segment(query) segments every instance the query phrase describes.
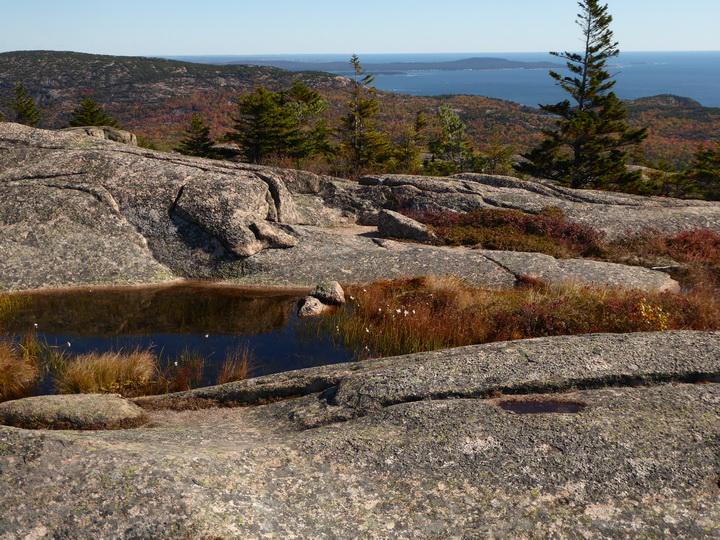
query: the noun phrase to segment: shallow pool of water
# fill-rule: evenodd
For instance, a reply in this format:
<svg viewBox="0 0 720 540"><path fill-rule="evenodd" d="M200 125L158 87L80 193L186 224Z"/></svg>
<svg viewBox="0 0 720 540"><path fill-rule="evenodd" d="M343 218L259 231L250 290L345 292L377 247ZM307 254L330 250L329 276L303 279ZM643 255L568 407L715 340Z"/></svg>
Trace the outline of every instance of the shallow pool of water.
<svg viewBox="0 0 720 540"><path fill-rule="evenodd" d="M255 360L252 376L256 376L326 364L351 361L354 353L335 343L328 333L318 332L318 320L296 318L297 301L304 296L301 291L243 288L192 282L158 287L94 288L35 292L21 295L20 306L3 325L6 332L17 337L34 331L42 342L62 352L73 355L94 351L129 350L136 348L151 348L162 359L173 360L186 350L206 358L205 384L214 384L219 369L228 353L246 346L252 351ZM49 391L48 383L44 383L44 391Z"/></svg>
<svg viewBox="0 0 720 540"><path fill-rule="evenodd" d="M498 406L503 410L519 414L545 414L549 413L570 414L581 412L586 406L584 403L568 401L550 400L510 400L499 402Z"/></svg>

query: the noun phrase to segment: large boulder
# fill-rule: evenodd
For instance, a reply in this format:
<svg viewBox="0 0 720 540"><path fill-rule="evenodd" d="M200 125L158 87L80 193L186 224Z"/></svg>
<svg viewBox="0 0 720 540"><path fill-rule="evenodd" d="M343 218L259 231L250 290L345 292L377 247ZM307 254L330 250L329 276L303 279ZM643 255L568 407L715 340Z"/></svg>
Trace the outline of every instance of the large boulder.
<svg viewBox="0 0 720 540"><path fill-rule="evenodd" d="M64 131L77 133L134 146L138 146L137 136L133 133L128 131L107 126L85 126L83 127L76 127L66 128Z"/></svg>
<svg viewBox="0 0 720 540"><path fill-rule="evenodd" d="M118 395L102 394L79 394L77 395L56 395L38 396L0 403L0 424L31 429L118 429L138 427L146 422L147 418L142 408Z"/></svg>
<svg viewBox="0 0 720 540"><path fill-rule="evenodd" d="M252 222L276 217L275 208L267 185L259 179L246 179L242 186L242 190L237 190L237 180L229 178L216 182L210 182L202 178L192 180L183 186L171 210L171 215L179 217L199 227L221 241L227 250L237 256L251 256L267 246L250 228Z"/></svg>
<svg viewBox="0 0 720 540"><path fill-rule="evenodd" d="M434 238L434 234L429 231L426 225L394 211L384 209L379 212L377 219L378 225L378 232L384 237L413 240L419 242L428 242Z"/></svg>

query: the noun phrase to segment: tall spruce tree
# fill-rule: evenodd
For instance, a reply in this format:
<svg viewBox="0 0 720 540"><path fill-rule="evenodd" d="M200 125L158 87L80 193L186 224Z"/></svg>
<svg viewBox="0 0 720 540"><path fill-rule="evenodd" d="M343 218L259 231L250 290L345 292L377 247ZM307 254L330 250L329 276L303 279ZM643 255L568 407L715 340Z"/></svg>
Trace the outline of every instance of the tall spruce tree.
<svg viewBox="0 0 720 540"><path fill-rule="evenodd" d="M119 123L105 113L103 107L98 104L90 98L85 98L77 108L72 111L69 125L74 127L83 126L107 126L120 129L121 127Z"/></svg>
<svg viewBox="0 0 720 540"><path fill-rule="evenodd" d="M40 112L35 101L21 82L17 82L14 87L14 99L7 105L15 112L15 122L33 127L36 127L40 121Z"/></svg>
<svg viewBox="0 0 720 540"><path fill-rule="evenodd" d="M578 53L549 53L565 60L571 75L565 76L550 70L550 76L572 97L556 104L540 106L543 110L557 117L554 129L542 130L545 138L538 147L524 155L530 161L522 169L537 176L558 180L574 187L610 187L636 181L640 173L629 171L626 166L627 148L640 144L647 136L646 128L632 130L625 122L627 115L624 105L611 90L616 82L606 68L606 61L619 55L618 43L613 40L613 33L609 27L613 17L607 13L608 5L601 6L597 0L583 0L578 3L581 10L576 21L582 31L585 51Z"/></svg>
<svg viewBox="0 0 720 540"><path fill-rule="evenodd" d="M354 72L348 105L350 112L341 118L341 142L340 146L347 160L350 174L355 177L359 176L362 172L373 168L387 159L391 149L389 140L386 135L379 130L376 118L379 114L380 108L378 100L374 98L375 89L372 85L375 77L371 74L365 74L357 55L352 55L350 62Z"/></svg>
<svg viewBox="0 0 720 540"><path fill-rule="evenodd" d="M183 131L181 139L174 150L182 154L191 156L211 158L217 158L218 156L214 149L214 142L210 135L210 127L206 125L203 119L196 113L192 117L187 130Z"/></svg>

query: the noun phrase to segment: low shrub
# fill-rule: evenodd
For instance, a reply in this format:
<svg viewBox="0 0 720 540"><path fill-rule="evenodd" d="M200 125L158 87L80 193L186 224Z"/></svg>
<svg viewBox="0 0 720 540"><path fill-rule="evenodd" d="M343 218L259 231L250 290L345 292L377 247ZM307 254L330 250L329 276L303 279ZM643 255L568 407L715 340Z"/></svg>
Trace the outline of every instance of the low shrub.
<svg viewBox="0 0 720 540"><path fill-rule="evenodd" d="M517 210L481 209L466 213L438 212L423 212L405 211L406 215L429 226L436 235L452 245L472 245L485 249L541 252L557 257L596 256L600 254L604 234L588 226L567 221L561 209L557 207L549 207L534 216Z"/></svg>
<svg viewBox="0 0 720 540"><path fill-rule="evenodd" d="M702 294L720 294L720 232L703 229L695 229L674 234L667 235L651 229L645 229L609 243L603 249L603 257L608 260L653 267L670 266L670 271L674 278L679 280L686 289L694 290Z"/></svg>

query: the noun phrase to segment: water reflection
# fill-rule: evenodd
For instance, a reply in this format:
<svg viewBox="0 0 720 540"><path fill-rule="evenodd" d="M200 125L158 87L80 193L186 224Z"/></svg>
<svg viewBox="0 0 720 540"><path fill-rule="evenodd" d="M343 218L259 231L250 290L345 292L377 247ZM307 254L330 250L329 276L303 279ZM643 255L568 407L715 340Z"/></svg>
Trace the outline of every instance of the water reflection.
<svg viewBox="0 0 720 540"><path fill-rule="evenodd" d="M172 359L188 349L207 358L205 377L209 385L213 382L227 353L247 345L253 353L256 361L253 376L353 360L353 352L335 344L331 338L317 331L317 321L298 319L295 314L297 301L304 295L298 292L283 290L239 288L193 282L166 286L135 288L100 288L35 292L22 295L27 301L20 302L12 317L4 322L4 331L17 335L33 331L50 346L74 355L89 352L152 347L161 358Z"/></svg>

